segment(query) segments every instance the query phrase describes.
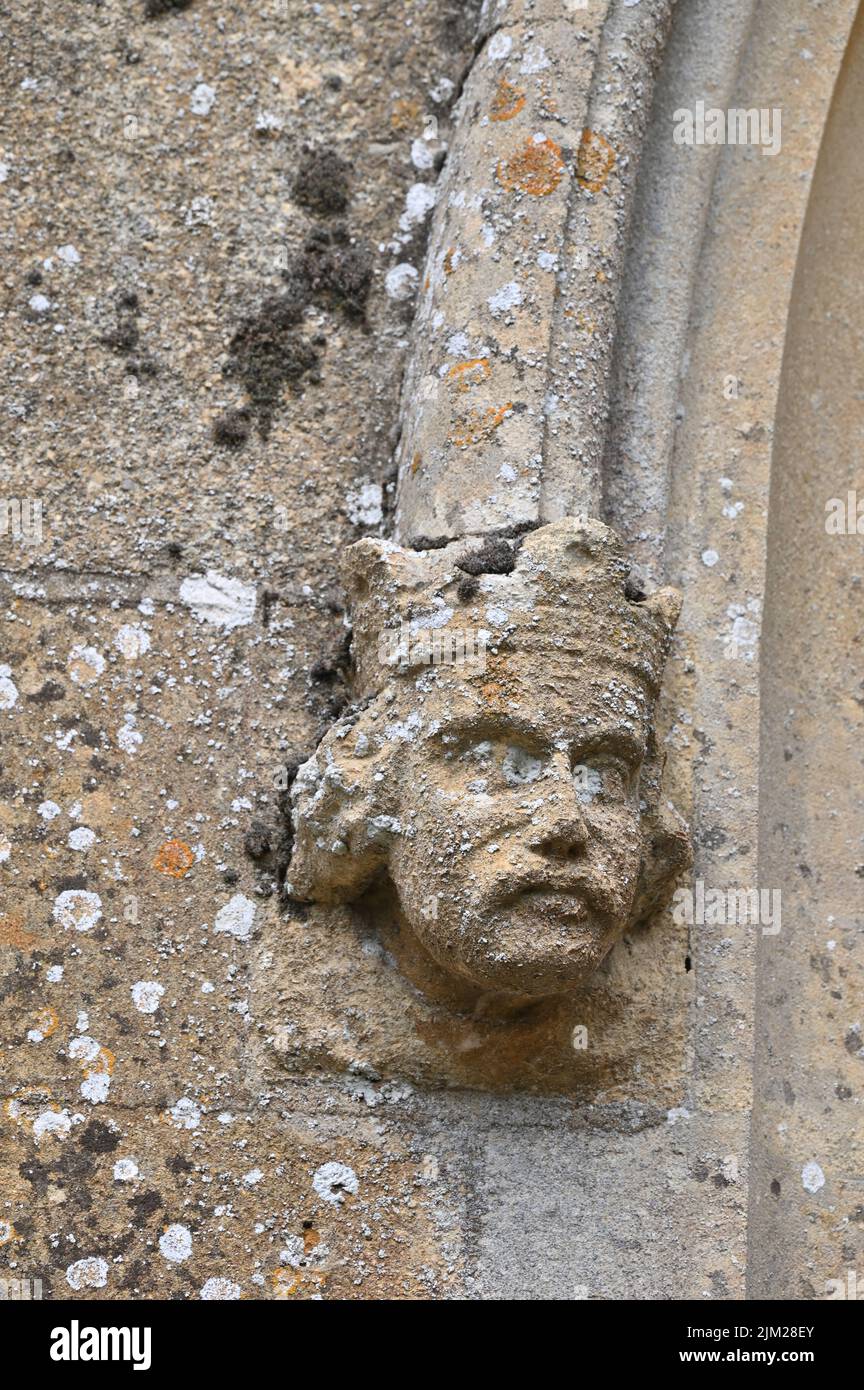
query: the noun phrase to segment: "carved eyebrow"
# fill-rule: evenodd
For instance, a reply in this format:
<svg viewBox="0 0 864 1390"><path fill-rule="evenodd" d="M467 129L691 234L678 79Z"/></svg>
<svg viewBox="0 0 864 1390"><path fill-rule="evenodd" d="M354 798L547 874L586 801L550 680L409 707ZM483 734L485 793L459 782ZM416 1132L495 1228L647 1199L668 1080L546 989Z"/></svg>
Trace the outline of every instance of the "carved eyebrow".
<svg viewBox="0 0 864 1390"><path fill-rule="evenodd" d="M598 730L586 731L583 737L572 741L571 748L572 755L578 757L588 757L599 752L611 751L627 759L637 762L644 759L646 752L646 742L633 731L616 725Z"/></svg>
<svg viewBox="0 0 864 1390"><path fill-rule="evenodd" d="M454 718L441 724L435 735L436 740L443 743L448 740L485 739L496 741L511 739L520 739L539 747L548 748L552 746L553 740L528 720L512 714L496 715L480 714Z"/></svg>

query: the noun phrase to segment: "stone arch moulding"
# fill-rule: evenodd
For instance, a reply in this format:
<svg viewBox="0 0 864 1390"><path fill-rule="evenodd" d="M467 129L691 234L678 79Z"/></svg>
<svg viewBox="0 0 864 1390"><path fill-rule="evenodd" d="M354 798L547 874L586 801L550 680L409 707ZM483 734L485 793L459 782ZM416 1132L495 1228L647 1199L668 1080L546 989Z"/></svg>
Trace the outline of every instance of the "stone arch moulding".
<svg viewBox="0 0 864 1390"><path fill-rule="evenodd" d="M673 10L650 121L641 127L616 215L602 233L610 239L615 293L597 307L607 329L599 387L609 406L572 409L591 439L591 458L603 457L602 510L650 581L670 580L684 592L685 604L668 671L661 720L670 796L692 825L696 847L695 876L716 885L758 883L759 609L763 593L771 442L792 276L812 173L854 10L854 4L681 2ZM543 1007L515 1020L442 1009L423 997L396 967L386 941L350 907L317 907L289 916L263 943L254 970L259 1016L267 1020L264 1068L363 1072L425 1085L543 1092L664 1109L684 1106L715 1148L746 1162L752 1083L754 988L757 941L751 928L734 929L729 943L676 926L668 913L621 944L586 990L563 1007ZM782 107L783 147L778 159L736 148L673 150L669 132L670 111L701 98L722 105ZM709 73L699 55L721 51L732 57ZM584 85L583 120L598 96L589 74ZM594 1044L581 1053L572 1043L580 1026Z"/></svg>

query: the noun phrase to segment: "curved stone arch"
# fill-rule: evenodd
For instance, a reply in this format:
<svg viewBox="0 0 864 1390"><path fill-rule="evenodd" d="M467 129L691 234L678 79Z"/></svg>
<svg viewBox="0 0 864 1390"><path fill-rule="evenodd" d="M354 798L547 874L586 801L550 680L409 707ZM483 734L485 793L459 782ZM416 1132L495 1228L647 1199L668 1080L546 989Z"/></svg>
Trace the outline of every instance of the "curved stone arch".
<svg viewBox="0 0 864 1390"><path fill-rule="evenodd" d="M667 682L673 787L679 806L689 802L696 849L694 879L723 888L768 885L762 874L777 872L779 856L770 849L780 805L760 777L760 723L770 745L782 715L776 680L762 671L759 638L769 565L769 532L774 524L769 498L780 487L773 441L783 388L795 391L786 357L800 289L799 263L813 184L855 15L855 3L821 6L796 4L682 4L677 11L644 154L619 325L605 466L604 511L652 579L664 573L686 593L677 661ZM797 1047L788 1068L806 1075L811 1042L826 1043L824 1026L784 1028L776 1013L768 1027L755 1027L771 983L785 985L787 999L808 969L809 940L776 942L773 927L737 926L723 930L693 929L690 951L699 1006L692 1012L692 1106L700 1124L718 1125L731 1152L751 1155L750 1221L738 1237L742 1269L749 1245L748 1287L754 1297L824 1297L824 1278L842 1274L830 1239L812 1231L800 1170L812 1155L800 1148L804 1132L815 1146L823 1104L811 1087L810 1113L797 1119L803 1135L785 1152L776 1132L784 1117L784 1072L777 1048ZM708 75L699 54L722 56L712 104L782 109L783 153L774 159L733 147L684 152L693 160L688 170L667 138L672 110L688 105ZM839 1189L848 1191L852 1162L838 1170ZM775 1198L791 1186L780 1217ZM694 772L682 773L689 751ZM675 778L689 776L689 793Z"/></svg>

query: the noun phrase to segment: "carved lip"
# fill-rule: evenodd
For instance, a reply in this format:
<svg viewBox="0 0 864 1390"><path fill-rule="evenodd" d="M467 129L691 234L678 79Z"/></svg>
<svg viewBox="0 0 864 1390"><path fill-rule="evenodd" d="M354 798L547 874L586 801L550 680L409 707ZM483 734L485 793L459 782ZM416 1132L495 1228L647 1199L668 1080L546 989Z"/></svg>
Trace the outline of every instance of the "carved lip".
<svg viewBox="0 0 864 1390"><path fill-rule="evenodd" d="M501 900L504 905L512 905L518 900L534 900L537 910L545 910L559 918L577 918L584 921L594 904L590 886L583 875L558 875L547 870L539 870L517 876L515 883L511 882Z"/></svg>
<svg viewBox="0 0 864 1390"><path fill-rule="evenodd" d="M534 887L524 890L511 899L511 906L517 902L533 909L545 917L552 918L558 921L585 923L590 915L590 911L582 893L571 890L562 891L557 889Z"/></svg>

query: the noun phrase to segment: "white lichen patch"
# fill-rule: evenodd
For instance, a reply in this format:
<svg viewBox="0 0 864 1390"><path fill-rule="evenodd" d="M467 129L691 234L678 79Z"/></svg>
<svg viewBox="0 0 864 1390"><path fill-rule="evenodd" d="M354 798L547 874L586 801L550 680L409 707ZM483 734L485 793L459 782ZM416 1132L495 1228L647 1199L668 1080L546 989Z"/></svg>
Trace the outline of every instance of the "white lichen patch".
<svg viewBox="0 0 864 1390"><path fill-rule="evenodd" d="M107 1282L108 1270L108 1262L100 1256L91 1256L77 1261L69 1265L66 1270L66 1281L75 1292L90 1288L104 1288Z"/></svg>
<svg viewBox="0 0 864 1390"><path fill-rule="evenodd" d="M358 1188L358 1182L355 1172L345 1164L331 1161L318 1168L313 1176L312 1185L317 1194L325 1201L333 1205L340 1205L344 1200L345 1194L356 1195Z"/></svg>
<svg viewBox="0 0 864 1390"><path fill-rule="evenodd" d="M546 54L545 50L540 43L529 44L525 51L522 63L520 67L520 72L525 75L533 75L542 71L550 66L550 61Z"/></svg>
<svg viewBox="0 0 864 1390"><path fill-rule="evenodd" d="M128 1182L132 1181L139 1176L139 1169L137 1163L132 1158L124 1158L116 1161L113 1167L113 1176L115 1181L122 1182Z"/></svg>
<svg viewBox="0 0 864 1390"><path fill-rule="evenodd" d="M0 665L0 711L11 710L16 704L18 700L18 689L11 677L11 668L7 665Z"/></svg>
<svg viewBox="0 0 864 1390"><path fill-rule="evenodd" d="M528 784L536 780L541 776L543 769L543 761L517 746L512 746L507 749L502 764L502 769L505 780L511 786Z"/></svg>
<svg viewBox="0 0 864 1390"><path fill-rule="evenodd" d="M389 298L395 301L405 301L411 298L416 290L419 277L417 269L409 263L404 262L391 267L385 275L385 291Z"/></svg>
<svg viewBox="0 0 864 1390"><path fill-rule="evenodd" d="M578 764L573 769L573 784L579 801L585 805L590 805L602 791L602 775L597 769L585 764Z"/></svg>
<svg viewBox="0 0 864 1390"><path fill-rule="evenodd" d="M521 287L515 280L506 283L487 299L487 304L493 316L498 317L520 306L523 302L523 292Z"/></svg>
<svg viewBox="0 0 864 1390"><path fill-rule="evenodd" d="M105 670L105 659L100 652L90 645L76 644L71 650L67 659L67 669L71 679L74 683L82 685L92 684Z"/></svg>
<svg viewBox="0 0 864 1390"><path fill-rule="evenodd" d="M346 496L346 508L349 519L354 526L375 526L380 524L383 518L383 492L380 484L362 480L355 490L350 490Z"/></svg>
<svg viewBox="0 0 864 1390"><path fill-rule="evenodd" d="M802 1185L807 1192L815 1195L825 1184L825 1175L820 1165L814 1160L804 1165L802 1172Z"/></svg>
<svg viewBox="0 0 864 1390"><path fill-rule="evenodd" d="M190 111L195 115L208 116L216 101L216 90L207 83L202 82L197 84L192 94L190 102Z"/></svg>
<svg viewBox="0 0 864 1390"><path fill-rule="evenodd" d="M120 627L115 635L114 644L126 660L137 660L149 650L151 643L150 636L140 624L125 624Z"/></svg>
<svg viewBox="0 0 864 1390"><path fill-rule="evenodd" d="M136 727L137 721L134 713L129 712L124 715L124 724L117 730L116 741L121 750L127 753L134 753L143 741L143 736Z"/></svg>
<svg viewBox="0 0 864 1390"><path fill-rule="evenodd" d="M188 1227L176 1222L166 1228L159 1240L159 1249L165 1259L173 1263L184 1263L192 1254L192 1237Z"/></svg>
<svg viewBox="0 0 864 1390"><path fill-rule="evenodd" d="M198 1104L190 1098L184 1097L171 1107L168 1113L171 1121L176 1128L190 1130L197 1128L200 1122L202 1113Z"/></svg>
<svg viewBox="0 0 864 1390"><path fill-rule="evenodd" d="M55 921L66 930L72 929L78 932L90 931L102 917L102 905L99 895L88 890L72 889L61 892L54 901L52 915Z"/></svg>
<svg viewBox="0 0 864 1390"><path fill-rule="evenodd" d="M33 1135L37 1145L46 1136L51 1136L64 1140L68 1135L71 1129L72 1121L66 1110L60 1112L48 1109L39 1113L33 1123Z"/></svg>
<svg viewBox="0 0 864 1390"><path fill-rule="evenodd" d="M511 52L513 40L511 35L499 29L490 39L486 48L487 61L491 63L500 61L508 56Z"/></svg>
<svg viewBox="0 0 864 1390"><path fill-rule="evenodd" d="M237 893L217 913L214 925L214 932L229 934L239 940L248 940L253 929L256 912L256 904L241 893Z"/></svg>
<svg viewBox="0 0 864 1390"><path fill-rule="evenodd" d="M213 570L208 570L206 576L192 575L183 580L180 587L180 600L191 608L195 616L200 620L228 631L253 621L256 602L256 590L254 585L248 585L239 580L223 576Z"/></svg>
<svg viewBox="0 0 864 1390"><path fill-rule="evenodd" d="M155 981L145 981L141 980L132 985L131 990L133 1002L137 1010L143 1014L154 1014L159 1007L161 999L165 992L164 986Z"/></svg>
<svg viewBox="0 0 864 1390"><path fill-rule="evenodd" d="M199 1294L200 1299L206 1301L232 1301L241 1299L241 1289L240 1285L223 1277L216 1276L208 1279L202 1287Z"/></svg>
<svg viewBox="0 0 864 1390"><path fill-rule="evenodd" d="M400 218L400 227L403 232L410 233L412 229L424 222L435 205L437 198L436 186L425 183L416 183L410 187L406 195L405 209Z"/></svg>
<svg viewBox="0 0 864 1390"><path fill-rule="evenodd" d="M95 833L90 827L79 826L70 831L67 840L69 848L79 851L88 851L95 843L97 838Z"/></svg>

